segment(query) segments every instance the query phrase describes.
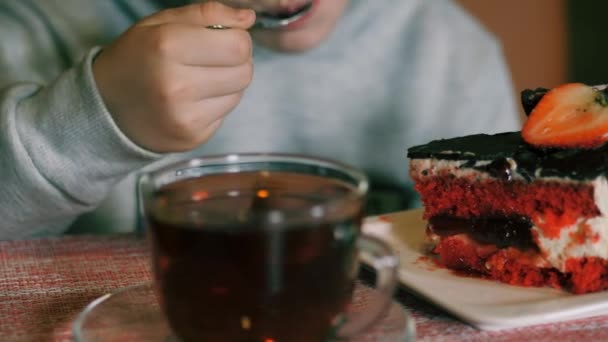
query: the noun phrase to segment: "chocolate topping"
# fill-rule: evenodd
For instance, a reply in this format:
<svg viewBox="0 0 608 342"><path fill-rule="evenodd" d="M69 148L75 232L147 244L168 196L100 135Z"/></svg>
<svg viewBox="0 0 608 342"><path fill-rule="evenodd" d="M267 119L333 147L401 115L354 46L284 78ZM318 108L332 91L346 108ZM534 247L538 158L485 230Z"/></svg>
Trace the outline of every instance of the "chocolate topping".
<svg viewBox="0 0 608 342"><path fill-rule="evenodd" d="M531 89L526 89L521 92L521 100L522 106L526 115L529 115L536 106L540 101L545 94L549 91L549 89L543 88L537 88L533 90Z"/></svg>
<svg viewBox="0 0 608 342"><path fill-rule="evenodd" d="M495 160L489 164L485 166L479 167L473 167L476 169L490 173L494 177L506 181L511 181L513 178L513 171L511 168L511 163L505 158L500 158Z"/></svg>
<svg viewBox="0 0 608 342"><path fill-rule="evenodd" d="M466 168L472 168L489 173L495 177L510 180L516 173L529 181L539 177L553 177L568 178L576 180L590 180L602 175L608 175L608 143L594 149L555 149L537 148L526 143L522 138L520 132L508 132L492 135L480 134L448 139L435 140L423 145L415 146L408 149L408 158L415 159L424 159L431 158L447 160L462 160L469 161L461 167ZM476 166L476 161L490 161L488 166ZM514 162L514 169L508 162L508 158Z"/></svg>

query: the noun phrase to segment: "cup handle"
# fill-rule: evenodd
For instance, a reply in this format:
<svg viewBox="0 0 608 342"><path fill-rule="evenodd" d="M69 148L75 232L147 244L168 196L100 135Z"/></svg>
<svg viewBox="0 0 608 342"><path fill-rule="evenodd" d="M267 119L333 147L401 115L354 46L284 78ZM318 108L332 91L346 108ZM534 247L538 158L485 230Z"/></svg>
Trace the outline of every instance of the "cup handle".
<svg viewBox="0 0 608 342"><path fill-rule="evenodd" d="M397 283L397 273L399 264L398 258L387 244L381 240L370 236L364 235L358 238L357 245L359 252L359 259L362 263L366 264L374 269L376 273L375 293L380 298L370 302L370 306L363 312L348 314L341 325L336 328L335 337L338 339L349 339L364 331L378 320L386 313L392 302Z"/></svg>
<svg viewBox="0 0 608 342"><path fill-rule="evenodd" d="M136 177L135 187L136 203L136 207L137 213L136 211L135 233L139 236L143 236L145 230L145 221L144 217L145 217L143 201L144 194L143 185L146 181L144 179L145 175L141 173L137 173L135 177Z"/></svg>

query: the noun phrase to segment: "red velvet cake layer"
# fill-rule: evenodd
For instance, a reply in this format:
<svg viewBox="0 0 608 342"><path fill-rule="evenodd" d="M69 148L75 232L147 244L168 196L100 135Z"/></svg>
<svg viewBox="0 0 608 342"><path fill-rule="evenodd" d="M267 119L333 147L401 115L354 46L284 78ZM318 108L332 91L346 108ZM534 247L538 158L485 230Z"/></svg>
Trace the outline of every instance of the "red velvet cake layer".
<svg viewBox="0 0 608 342"><path fill-rule="evenodd" d="M548 237L558 237L560 227L573 224L578 218L599 216L599 211L594 201L592 185L577 183L563 183L548 181L529 183L521 181L512 181L508 182L491 179L480 181L446 175L416 179L415 189L420 193L425 208L424 219L439 215L453 216L463 218L479 217L491 215L496 216L521 216L530 218L544 233Z"/></svg>
<svg viewBox="0 0 608 342"><path fill-rule="evenodd" d="M522 181L506 181L489 178L479 180L473 177L458 178L449 174L438 176L429 176L416 179L416 190L420 193L425 209L424 217L431 222L440 218L457 218L477 220L493 217L519 217L529 219L531 223L540 229L545 238L559 238L561 229L574 224L581 218L592 218L601 214L595 203L593 184L587 183L544 181L538 181L530 183ZM506 246L501 247L475 238L475 234L460 229L453 235L433 231L430 226L428 233L434 237L437 243L432 251L438 255L440 263L451 269L462 270L513 285L528 286L550 286L556 288L563 288L574 293L586 293L608 289L608 262L597 257L568 258L561 271L547 263L542 251L537 248ZM538 243L536 235L532 234L533 243ZM472 225L472 231L481 229ZM576 242L577 236L570 236ZM583 235L584 239L591 238Z"/></svg>
<svg viewBox="0 0 608 342"><path fill-rule="evenodd" d="M566 269L563 273L552 267L537 267L538 254L530 251L521 251L514 248L498 249L490 245L480 245L463 235L457 235L441 239L434 249L434 253L438 254L440 263L451 269L462 270L475 273L487 278L514 285L539 287L544 286L550 286L556 288L563 288L577 294L600 291L608 288L608 262L599 258L571 258L566 261Z"/></svg>

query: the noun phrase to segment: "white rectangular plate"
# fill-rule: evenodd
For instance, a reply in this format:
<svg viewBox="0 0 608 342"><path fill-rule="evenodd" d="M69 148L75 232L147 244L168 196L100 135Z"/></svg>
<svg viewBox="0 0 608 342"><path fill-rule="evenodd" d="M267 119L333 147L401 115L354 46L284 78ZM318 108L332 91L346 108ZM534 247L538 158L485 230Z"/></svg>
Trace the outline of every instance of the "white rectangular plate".
<svg viewBox="0 0 608 342"><path fill-rule="evenodd" d="M426 223L422 218L422 209L418 209L381 216L367 218L363 227L365 233L379 237L388 242L400 257L399 279L405 287L475 327L486 330L494 330L526 326L608 314L608 292L576 295L550 288L540 288L513 286L485 279L457 275L449 270L437 266L425 256L425 231Z"/></svg>

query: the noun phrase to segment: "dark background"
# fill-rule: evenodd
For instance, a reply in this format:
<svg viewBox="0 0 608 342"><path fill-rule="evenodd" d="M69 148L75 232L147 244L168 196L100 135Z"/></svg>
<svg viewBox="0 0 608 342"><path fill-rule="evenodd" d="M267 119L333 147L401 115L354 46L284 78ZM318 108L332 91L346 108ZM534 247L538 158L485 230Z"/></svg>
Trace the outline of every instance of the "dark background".
<svg viewBox="0 0 608 342"><path fill-rule="evenodd" d="M568 41L568 49L569 59L567 76L568 80L574 81L578 81L590 84L608 84L608 1L594 0L570 0L566 2L566 11L567 15L569 32Z"/></svg>

